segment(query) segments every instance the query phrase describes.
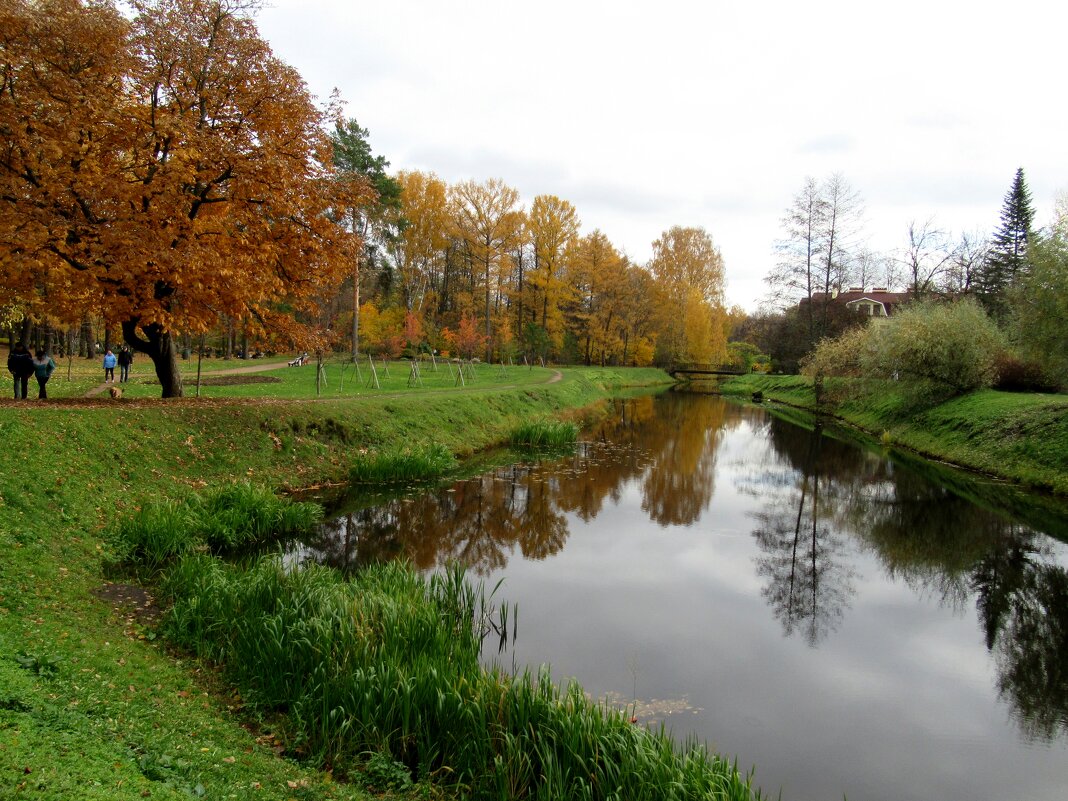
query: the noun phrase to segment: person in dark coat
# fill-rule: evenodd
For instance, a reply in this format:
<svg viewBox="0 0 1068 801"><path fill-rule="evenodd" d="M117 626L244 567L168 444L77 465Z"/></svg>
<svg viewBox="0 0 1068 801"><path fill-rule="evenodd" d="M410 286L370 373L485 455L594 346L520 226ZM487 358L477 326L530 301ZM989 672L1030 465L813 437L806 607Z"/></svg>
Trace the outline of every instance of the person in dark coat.
<svg viewBox="0 0 1068 801"><path fill-rule="evenodd" d="M48 355L44 349L38 349L35 356L32 360L34 368L34 373L39 385L39 399L47 399L46 385L49 378L56 368L54 360Z"/></svg>
<svg viewBox="0 0 1068 801"><path fill-rule="evenodd" d="M133 353L125 344L117 355L117 362L120 368L120 383L129 381L129 371L133 361Z"/></svg>
<svg viewBox="0 0 1068 801"><path fill-rule="evenodd" d="M29 378L35 371L32 356L24 343L20 342L10 351L8 359L8 370L12 373L14 380L14 399L23 399L27 397L28 382Z"/></svg>

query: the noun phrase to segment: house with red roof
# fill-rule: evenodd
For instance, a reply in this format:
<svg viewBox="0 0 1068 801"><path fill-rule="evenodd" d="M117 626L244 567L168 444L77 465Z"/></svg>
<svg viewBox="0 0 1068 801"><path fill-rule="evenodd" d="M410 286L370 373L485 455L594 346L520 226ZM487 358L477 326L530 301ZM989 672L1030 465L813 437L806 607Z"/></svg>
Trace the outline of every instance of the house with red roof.
<svg viewBox="0 0 1068 801"><path fill-rule="evenodd" d="M899 305L907 302L910 298L910 292L891 292L885 287L877 287L867 291L862 287L851 287L844 291L832 290L829 298L833 301L839 303L860 314L872 317L890 317ZM813 293L812 302L821 303L825 302L828 296L824 293ZM808 301L803 300L802 304Z"/></svg>

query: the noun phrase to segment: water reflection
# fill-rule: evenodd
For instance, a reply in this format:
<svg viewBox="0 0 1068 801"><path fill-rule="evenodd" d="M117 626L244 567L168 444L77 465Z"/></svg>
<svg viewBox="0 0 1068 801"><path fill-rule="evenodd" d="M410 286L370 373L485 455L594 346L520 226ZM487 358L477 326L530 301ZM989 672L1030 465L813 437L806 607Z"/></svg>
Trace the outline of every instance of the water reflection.
<svg viewBox="0 0 1068 801"><path fill-rule="evenodd" d="M747 497L753 571L760 583L759 593L787 640L797 638L815 650L834 640L866 586L878 581L906 585L917 597L964 615L974 610L981 627L977 637L994 659L996 691L1025 737L1047 743L1068 733L1068 549L1041 530L1062 535L1068 528L1064 511L1029 498L1026 506L1014 506L1012 491L985 482L896 460L816 428L810 431L754 408L727 403L719 398L673 394L624 402L565 460L513 464L433 493L375 503L360 498L324 525L316 540L304 544L302 554L347 571L372 562L402 558L427 571L458 559L478 574L501 572L511 559L542 560L562 552L580 520L585 526L615 507L638 508L656 528L678 530L681 544L708 541L707 521L716 519L716 482L727 438L746 436L758 443L744 447L731 489Z"/></svg>
<svg viewBox="0 0 1068 801"><path fill-rule="evenodd" d="M753 482L752 492L766 495L753 535L763 554L757 561L757 573L768 580L763 592L787 635L799 632L813 646L836 629L849 605L856 577L844 548L847 536L865 544L877 557L889 576L904 582L920 594L962 613L974 599L986 647L995 657L999 695L1008 705L1023 734L1033 740L1050 740L1068 732L1068 570L1054 555L1054 541L1035 529L980 505L975 495L981 487L957 476L951 479L973 491L970 499L914 469L896 469L894 461L825 435L818 425L811 431L771 417L767 425L767 437L779 459Z"/></svg>
<svg viewBox="0 0 1068 801"><path fill-rule="evenodd" d="M739 421L741 407L731 407L709 397L698 403L676 394L657 399L648 396L619 404L569 458L557 461L523 462L454 484L447 490L375 504L356 498L353 509L338 514L322 526L319 536L305 545L317 560L348 571L364 564L404 557L421 569L430 569L458 560L480 575L499 570L517 550L527 559L542 559L562 550L569 535L568 514L584 521L594 520L607 502L618 502L624 487L632 481L641 485L642 508L652 520L664 526L693 524L708 507L713 496L717 438ZM727 409L734 410L733 420L727 419Z"/></svg>
<svg viewBox="0 0 1068 801"><path fill-rule="evenodd" d="M767 580L762 593L788 636L799 632L810 645L816 645L838 627L855 593L856 576L838 518L843 500L852 491L856 477L870 467L863 452L823 436L818 428L811 433L772 417L766 431L778 460L755 476L748 492L764 498L754 516L758 522L752 534L762 554L756 560L756 573Z"/></svg>

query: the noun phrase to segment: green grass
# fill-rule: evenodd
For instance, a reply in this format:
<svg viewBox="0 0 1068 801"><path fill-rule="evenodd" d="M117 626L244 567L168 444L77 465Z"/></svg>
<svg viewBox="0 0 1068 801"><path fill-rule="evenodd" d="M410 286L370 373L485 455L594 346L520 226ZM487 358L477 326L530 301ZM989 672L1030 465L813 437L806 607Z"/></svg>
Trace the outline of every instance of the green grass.
<svg viewBox="0 0 1068 801"><path fill-rule="evenodd" d="M509 441L513 446L541 448L559 448L572 445L577 441L578 427L574 422L550 420L526 422L512 430Z"/></svg>
<svg viewBox="0 0 1068 801"><path fill-rule="evenodd" d="M399 449L410 443L439 442L459 456L504 441L519 422L593 404L607 397L603 387L667 383L664 373L563 369L564 379L555 384L531 383L512 389L477 384L464 390L369 392L359 397L311 402L281 398L90 401L51 404L0 402L0 436L8 446L0 452L0 662L0 797L55 799L187 799L200 784L209 798L306 799L367 799L361 787L339 784L327 773L278 757L273 720L256 717L208 665L168 651L137 603L111 596L103 565L109 553L108 531L152 504L245 481L268 490L314 486L345 479L359 449ZM179 556L161 559L160 566L205 553L178 548ZM405 797L427 798L424 785ZM97 384L95 361L86 386ZM134 378L146 364L136 363Z"/></svg>
<svg viewBox="0 0 1068 801"><path fill-rule="evenodd" d="M827 392L834 402L828 411L880 439L884 435L895 446L907 448L926 456L1017 482L1025 486L1068 495L1068 396L1060 394L1020 393L981 390L932 404L922 403L906 382L850 382L847 378L828 382ZM724 383L723 392L747 397L759 389L766 398L808 409L816 409L811 379L797 376L765 376L749 375Z"/></svg>
<svg viewBox="0 0 1068 801"><path fill-rule="evenodd" d="M423 445L382 452L378 451L359 455L355 460L349 474L350 482L358 484L393 484L434 481L445 477L457 468L457 462L451 451L439 443L430 443Z"/></svg>
<svg viewBox="0 0 1068 801"><path fill-rule="evenodd" d="M296 399L329 398L351 398L387 393L453 392L492 387L541 385L554 374L552 369L538 367L534 368L480 364L465 368L464 384L457 382L457 366L440 361L436 369L429 363L420 363L418 383L411 381L411 366L409 361L374 362L379 386L373 387L370 368L366 361L361 362L358 374L350 362L333 359L325 363L317 395L316 380L317 369L314 361L302 367L288 368L283 361L276 369L260 372L223 376L204 373L201 398L289 398ZM123 385L124 395L131 398L159 397L159 385L155 383L150 368ZM191 374L183 372L185 396L195 396L195 369ZM221 369L248 368L262 366L259 360L226 363ZM221 380L227 382L220 385L209 383Z"/></svg>

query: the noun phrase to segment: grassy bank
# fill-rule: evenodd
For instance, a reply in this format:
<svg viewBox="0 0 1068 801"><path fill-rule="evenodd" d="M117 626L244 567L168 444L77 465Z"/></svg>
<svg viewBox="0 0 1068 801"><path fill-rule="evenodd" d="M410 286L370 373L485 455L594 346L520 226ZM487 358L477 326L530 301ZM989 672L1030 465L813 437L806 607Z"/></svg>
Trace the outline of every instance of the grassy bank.
<svg viewBox="0 0 1068 801"><path fill-rule="evenodd" d="M43 799L210 798L367 798L366 790L277 755L292 746L269 716L252 715L245 702L199 662L167 648L154 631L160 609L140 588L104 581L105 532L152 500L185 499L194 491L240 480L275 490L345 480L358 457L438 444L457 456L505 440L523 423L569 415L624 387L667 383L660 370L563 370L563 381L506 388L464 388L369 394L353 399L308 402L274 398L161 401L0 402L0 434L6 444L0 470L0 703L0 797ZM436 797L438 791L424 787L406 791L404 797Z"/></svg>
<svg viewBox="0 0 1068 801"><path fill-rule="evenodd" d="M922 405L903 383L895 382L868 383L861 387L847 379L828 380L825 394L834 402L817 409L811 379L798 376L765 376L753 374L732 379L721 385L722 393L748 397L759 391L766 399L816 411L825 411L892 445L909 449L925 456L1017 482L1028 487L1068 495L1068 396L1036 393L1016 393L982 390L932 405Z"/></svg>
<svg viewBox="0 0 1068 801"><path fill-rule="evenodd" d="M368 567L351 580L326 567L287 570L277 555L262 555L252 561L228 562L218 557L236 546L262 540L265 520L276 519L283 528L306 528L316 517L317 506L267 497L247 486L210 491L178 503L166 502L149 506L115 530L115 569L131 570L158 587L169 609L161 629L167 637L225 672L256 716L276 716L286 742L315 765L380 790L410 788L414 777L425 777L464 797L492 799L549 798L560 800L617 797L655 801L668 797L680 799L751 799L750 788L730 765L693 743L679 749L665 734L634 726L623 712L593 703L578 686L557 687L547 674L515 676L481 667L481 639L492 632L506 640L514 611L468 581L460 568L426 578L397 563Z"/></svg>

